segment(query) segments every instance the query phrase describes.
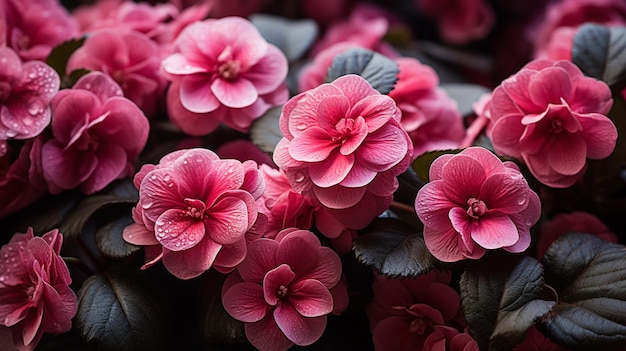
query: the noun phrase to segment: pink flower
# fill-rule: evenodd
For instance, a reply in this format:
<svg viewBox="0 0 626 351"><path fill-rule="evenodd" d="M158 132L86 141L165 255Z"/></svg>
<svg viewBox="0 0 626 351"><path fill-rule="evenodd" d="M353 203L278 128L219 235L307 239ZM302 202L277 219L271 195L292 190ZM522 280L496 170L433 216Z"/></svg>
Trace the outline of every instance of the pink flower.
<svg viewBox="0 0 626 351"><path fill-rule="evenodd" d="M39 169L41 154L41 142L40 138L36 138L27 141L21 148L17 157L14 161L10 161L13 155L10 152L3 156L0 156L0 199L2 199L2 206L0 206L0 219L5 217L22 209L34 202L44 195L47 189L40 173Z"/></svg>
<svg viewBox="0 0 626 351"><path fill-rule="evenodd" d="M139 191L139 202L132 212L135 223L125 228L123 235L125 240L132 244L145 246L146 262L142 269L150 267L161 259L167 270L180 279L190 279L198 276L213 266L220 271L229 272L246 257L246 234L253 229L260 211L255 201L264 192L264 183L255 163L251 161L242 163L235 160L223 160L207 149L190 149L176 151L164 156L158 165L147 164L135 175L134 182Z"/></svg>
<svg viewBox="0 0 626 351"><path fill-rule="evenodd" d="M447 149L458 148L464 136L464 129L462 117L457 107L456 102L449 97L444 90L438 87L439 79L436 73L431 67L422 64L415 58L396 58L399 68L398 80L389 96L395 100L402 113L401 125L408 133L413 142L414 149L413 154L414 158L425 152L440 149Z"/></svg>
<svg viewBox="0 0 626 351"><path fill-rule="evenodd" d="M374 345L377 351L393 351L434 350L433 345L444 343L436 350L449 350L468 351L472 349L445 347L450 344L458 344L468 345L472 342L463 336L452 343L452 339L461 335L457 329L463 327L462 312L460 306L460 299L458 293L449 286L451 279L451 273L442 271L434 270L417 278L405 279L390 278L383 276L377 275L373 284L374 298L367 309Z"/></svg>
<svg viewBox="0 0 626 351"><path fill-rule="evenodd" d="M45 60L53 47L78 35L78 28L74 19L57 0L5 0L0 3L0 39L0 43L11 48L24 60Z"/></svg>
<svg viewBox="0 0 626 351"><path fill-rule="evenodd" d="M210 19L187 26L174 43L174 53L166 58L162 63L162 69L173 82L168 94L168 107L172 120L184 131L194 135L200 135L193 129L200 128L204 134L214 129L221 120L236 130L247 131L251 122L276 104L286 101L288 94L284 82L287 72L287 59L277 47L266 42L253 25L245 19L236 17L229 17L221 19ZM210 128L204 127L206 123Z"/></svg>
<svg viewBox="0 0 626 351"><path fill-rule="evenodd" d="M439 32L443 40L452 44L465 44L475 40L479 40L485 38L491 30L495 22L495 16L489 3L484 0L416 0L418 7L426 14L437 22Z"/></svg>
<svg viewBox="0 0 626 351"><path fill-rule="evenodd" d="M378 92L361 76L347 75L295 96L284 105L280 119L280 129L285 137L278 144L273 155L275 163L285 172L294 191L316 199L348 228L361 229L390 204L392 195L398 184L395 177L406 170L412 154L412 145L410 139L399 123L401 113L391 98Z"/></svg>
<svg viewBox="0 0 626 351"><path fill-rule="evenodd" d="M42 161L43 173L52 193L57 193L63 190L79 187L87 195L102 189L116 179L132 175L136 158L142 150L147 140L149 128L148 120L143 113L134 103L123 97L120 87L109 77L99 72L93 72L84 76L70 89L61 90L52 101L52 139L45 142L42 148Z"/></svg>
<svg viewBox="0 0 626 351"><path fill-rule="evenodd" d="M475 339L467 332L460 332L455 328L444 326L433 326L433 332L429 334L424 343L424 350L458 351L479 351L478 345Z"/></svg>
<svg viewBox="0 0 626 351"><path fill-rule="evenodd" d="M496 151L523 160L538 180L551 187L569 187L586 171L586 159L600 159L608 157L613 151L617 138L617 131L611 120L605 116L612 106L611 89L603 82L586 76L570 61L559 61L535 60L525 66L517 73L504 81L494 90L490 104L491 125L488 132Z"/></svg>
<svg viewBox="0 0 626 351"><path fill-rule="evenodd" d="M147 116L152 117L156 112L159 101L164 97L166 81L159 73L159 69L161 62L161 52L158 46L144 34L138 32L118 29L103 29L91 33L83 45L73 53L68 62L67 67L68 73L76 69L83 68L102 72L108 75L120 85L126 97L135 103Z"/></svg>
<svg viewBox="0 0 626 351"><path fill-rule="evenodd" d="M530 227L538 221L541 213L539 198L529 187L516 165L511 162L502 162L488 150L480 147L471 147L455 155L447 154L439 157L432 164L429 172L430 182L421 188L416 197L415 208L419 218L424 224L424 240L431 253L441 261L451 262L469 258L476 259L483 256L487 249L495 249L502 248L510 252L521 252L527 249L530 243Z"/></svg>
<svg viewBox="0 0 626 351"><path fill-rule="evenodd" d="M23 63L11 48L0 48L0 141L11 139L29 139L38 135L49 125L51 114L49 104L53 97L58 92L60 85L60 79L58 75L51 67L40 61L30 61ZM5 153L0 151L0 155Z"/></svg>
<svg viewBox="0 0 626 351"><path fill-rule="evenodd" d="M263 238L250 242L248 255L235 272L229 276L224 284L222 292L222 301L226 310L232 317L245 323L245 332L248 339L258 350L285 351L294 344L302 346L310 345L320 338L327 324L327 315L331 313L341 313L347 306L347 292L345 282L341 280L342 272L341 262L337 254L329 248L321 246L316 236L309 231L292 228L281 231L275 240Z"/></svg>
<svg viewBox="0 0 626 351"><path fill-rule="evenodd" d="M15 346L20 350L34 350L41 338L43 333L52 333L59 334L71 330L71 320L77 312L77 298L74 292L70 289L71 279L69 271L63 259L59 256L63 237L56 229L49 232L40 237L34 237L32 228L28 228L27 233L16 233L8 244L4 245L0 250L1 257L0 264L0 325L8 327L12 330Z"/></svg>
<svg viewBox="0 0 626 351"><path fill-rule="evenodd" d="M541 225L541 233L538 240L536 257L541 259L547 251L551 244L561 236L571 232L586 233L595 235L607 241L614 243L618 243L618 238L600 219L590 213L577 211L570 213L559 213L550 221Z"/></svg>
<svg viewBox="0 0 626 351"><path fill-rule="evenodd" d="M552 34L548 42L535 53L536 58L545 59L556 61L561 60L565 60L572 61L572 54L573 40L575 35L578 30L578 27L558 27Z"/></svg>

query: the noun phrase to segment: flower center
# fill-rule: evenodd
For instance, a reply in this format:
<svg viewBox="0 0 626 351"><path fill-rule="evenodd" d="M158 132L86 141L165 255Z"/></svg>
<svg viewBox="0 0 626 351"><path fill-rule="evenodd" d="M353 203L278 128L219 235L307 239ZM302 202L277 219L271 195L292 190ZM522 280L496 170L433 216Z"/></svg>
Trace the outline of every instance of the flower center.
<svg viewBox="0 0 626 351"><path fill-rule="evenodd" d="M0 82L0 101L4 101L6 100L10 97L12 90L11 85L7 82Z"/></svg>
<svg viewBox="0 0 626 351"><path fill-rule="evenodd" d="M470 198L467 202L468 206L467 213L470 217L477 219L488 211L486 204L482 201L478 199L474 198Z"/></svg>
<svg viewBox="0 0 626 351"><path fill-rule="evenodd" d="M550 126L550 132L554 134L557 134L563 131L563 125L560 119L556 118L554 119L552 119Z"/></svg>
<svg viewBox="0 0 626 351"><path fill-rule="evenodd" d="M189 199L185 199L185 203L188 205L187 210L185 213L188 217L199 219L203 218L206 214L206 206L203 201L196 199L191 199L187 198ZM162 179L168 184L174 184L170 182L171 178L168 174Z"/></svg>
<svg viewBox="0 0 626 351"><path fill-rule="evenodd" d="M342 134L347 135L351 134L355 124L355 120L352 118L341 118L335 127L337 131L341 133Z"/></svg>
<svg viewBox="0 0 626 351"><path fill-rule="evenodd" d="M225 79L230 80L237 78L238 75L241 67L239 62L237 61L230 60L220 64L218 67L218 73L221 77Z"/></svg>
<svg viewBox="0 0 626 351"><path fill-rule="evenodd" d="M277 295L279 299L280 299L284 298L287 294L288 290L288 288L283 285L280 285L277 291Z"/></svg>
<svg viewBox="0 0 626 351"><path fill-rule="evenodd" d="M428 325L427 321L423 318L422 317L418 317L411 321L411 322L409 326L409 330L411 333L424 334L425 331L428 326Z"/></svg>

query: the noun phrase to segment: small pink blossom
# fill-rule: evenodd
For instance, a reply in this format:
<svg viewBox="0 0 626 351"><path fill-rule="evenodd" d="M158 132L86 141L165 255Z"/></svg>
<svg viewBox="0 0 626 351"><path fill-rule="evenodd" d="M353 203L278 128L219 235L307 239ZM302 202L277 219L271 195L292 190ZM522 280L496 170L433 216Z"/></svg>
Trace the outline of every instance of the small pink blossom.
<svg viewBox="0 0 626 351"><path fill-rule="evenodd" d="M425 152L440 149L449 149L458 148L464 136L464 129L462 117L454 100L450 98L444 90L439 87L439 79L435 71L430 67L421 63L415 58L396 58L399 69L398 80L389 96L395 100L402 113L401 125L408 133L412 140L414 149L413 154L414 158Z"/></svg>
<svg viewBox="0 0 626 351"><path fill-rule="evenodd" d="M586 212L577 211L570 213L559 213L551 220L542 224L539 238L537 244L537 252L536 257L541 259L547 251L551 244L561 236L572 232L593 234L602 239L614 243L618 243L618 238L598 217Z"/></svg>
<svg viewBox="0 0 626 351"><path fill-rule="evenodd" d="M321 245L316 236L309 231L292 228L281 231L275 239L261 238L250 243L248 255L235 272L230 275L224 284L222 292L222 301L226 310L232 317L245 323L244 327L247 339L259 350L283 351L295 344L301 346L310 345L320 338L326 327L328 313L341 313L347 306L347 294L346 285L342 278L342 266L338 255L330 249Z"/></svg>
<svg viewBox="0 0 626 351"><path fill-rule="evenodd" d="M489 3L484 0L416 0L418 7L427 15L436 21L440 35L444 41L454 44L465 44L475 40L479 40L485 38L489 33L493 27L495 22L495 16Z"/></svg>
<svg viewBox="0 0 626 351"><path fill-rule="evenodd" d="M460 333L458 329L463 327L462 312L458 293L449 286L451 279L451 273L442 271L434 270L424 275L409 279L400 279L377 275L373 284L374 298L367 309L374 344L376 351L394 351L435 350L434 345L438 345L437 350L463 351L478 350L474 340L466 334ZM457 343L463 347L456 347Z"/></svg>
<svg viewBox="0 0 626 351"><path fill-rule="evenodd" d="M51 113L49 103L60 88L60 79L57 73L48 65L39 61L28 61L23 63L11 48L0 48L0 141L11 139L28 139L37 136L47 127L50 122ZM0 152L0 156L6 152L6 148Z"/></svg>
<svg viewBox="0 0 626 351"><path fill-rule="evenodd" d="M285 172L294 191L315 199L346 227L360 230L389 205L398 183L396 176L406 170L412 154L412 144L407 134L399 124L401 114L393 99L378 92L361 76L347 75L295 96L284 105L280 119L280 129L285 137L278 144L273 155L275 163Z"/></svg>
<svg viewBox="0 0 626 351"><path fill-rule="evenodd" d="M586 159L602 159L608 157L616 146L617 130L611 120L605 116L609 111L613 103L610 90L606 83L584 75L573 63L566 61L535 60L523 67L519 72L505 80L494 90L490 104L491 123L488 133L497 152L523 160L536 178L543 183L552 187L569 187L586 171Z"/></svg>
<svg viewBox="0 0 626 351"><path fill-rule="evenodd" d="M158 165L147 164L135 175L134 182L139 191L139 202L132 212L135 223L125 228L123 235L125 240L132 244L145 246L146 262L142 268L148 268L161 259L167 270L180 279L190 279L198 276L213 266L221 272L229 272L246 257L246 235L258 224L259 210L256 201L264 191L265 186L255 163L251 161L242 163L235 160L223 160L207 149L190 149L176 151L164 156ZM260 231L264 228L255 228Z"/></svg>
<svg viewBox="0 0 626 351"><path fill-rule="evenodd" d="M134 162L146 143L149 129L148 120L140 109L129 100L123 97L120 87L109 77L99 72L93 72L84 76L70 89L61 90L52 100L52 139L46 141L42 147L42 162L43 173L52 193L79 187L87 195L102 189L116 179L132 175L135 167Z"/></svg>
<svg viewBox="0 0 626 351"><path fill-rule="evenodd" d="M530 243L530 227L538 221L541 211L539 197L529 187L516 165L511 162L501 162L492 152L480 147L470 147L455 155L447 154L439 157L432 164L429 171L430 182L420 189L416 197L415 208L418 216L424 224L424 240L430 252L440 260L448 262L458 261L467 258L476 259L482 257L488 249L502 248L507 251L516 253L526 250Z"/></svg>
<svg viewBox="0 0 626 351"><path fill-rule="evenodd" d="M174 43L174 53L166 58L162 63L162 69L173 83L168 92L168 108L171 120L184 131L193 135L206 134L222 122L237 130L247 131L252 121L260 116L270 108L285 101L289 97L284 82L287 74L287 59L277 47L266 42L255 27L247 20L236 17L218 19L210 19L187 26Z"/></svg>
<svg viewBox="0 0 626 351"><path fill-rule="evenodd" d="M159 69L161 62L161 51L157 45L144 34L135 31L116 29L101 29L90 34L83 45L72 54L67 65L67 73L80 68L96 71L100 71L108 75L120 85L126 97L135 103L147 116L151 117L156 113L159 102L164 98L166 81L159 73Z"/></svg>
<svg viewBox="0 0 626 351"><path fill-rule="evenodd" d="M55 229L38 238L33 235L33 230L29 227L26 233L16 233L8 244L4 245L0 250L1 259L0 264L0 325L10 328L13 333L13 341L19 351L34 350L44 333L60 334L69 331L72 325L71 320L77 312L77 298L74 292L70 289L71 279L69 271L64 261L59 255L63 240L63 236Z"/></svg>

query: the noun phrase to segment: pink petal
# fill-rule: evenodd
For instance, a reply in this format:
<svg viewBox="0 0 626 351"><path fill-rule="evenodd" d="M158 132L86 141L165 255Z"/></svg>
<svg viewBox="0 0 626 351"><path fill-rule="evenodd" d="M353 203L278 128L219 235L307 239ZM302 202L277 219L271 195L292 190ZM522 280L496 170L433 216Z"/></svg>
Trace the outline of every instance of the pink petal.
<svg viewBox="0 0 626 351"><path fill-rule="evenodd" d="M314 126L319 126L321 122L319 120L317 110L321 101L330 96L335 96L343 94L338 88L330 84L323 84L312 90L301 94L291 99L286 103L280 119L281 129L285 135L289 134L293 135L297 135L307 128ZM293 106L289 103L293 101Z"/></svg>
<svg viewBox="0 0 626 351"><path fill-rule="evenodd" d="M294 307L289 303L283 303L278 305L274 311L274 318L278 327L282 330L286 337L297 345L302 346L306 346L312 344L320 338L326 328L327 320L327 316L313 317L310 318L300 315Z"/></svg>
<svg viewBox="0 0 626 351"><path fill-rule="evenodd" d="M168 89L167 94L166 102L169 119L179 128L185 133L194 136L199 136L206 135L217 129L220 123L219 119L213 117L213 114L209 113L193 113L182 106L179 95L180 89L180 85L177 83L172 83Z"/></svg>
<svg viewBox="0 0 626 351"><path fill-rule="evenodd" d="M232 272L246 257L247 251L247 241L245 237L243 237L236 243L227 245L223 245L220 251L216 257L213 263L214 268L219 272L224 274Z"/></svg>
<svg viewBox="0 0 626 351"><path fill-rule="evenodd" d="M529 205L522 213L510 216L518 229L520 239L514 245L502 248L505 250L514 253L523 252L529 247L531 241L530 228L533 225L538 221L541 215L541 204L539 198L535 192L531 192L529 198Z"/></svg>
<svg viewBox="0 0 626 351"><path fill-rule="evenodd" d="M407 139L402 136L407 134L397 123L391 124L391 123L381 127L373 133L368 135L356 152L356 157L361 161L368 165L371 169L380 172L387 170L399 163L407 154L409 147Z"/></svg>
<svg viewBox="0 0 626 351"><path fill-rule="evenodd" d="M440 180L443 168L443 166L455 155L453 154L443 154L435 159L431 164L429 170L429 181L432 182L435 180Z"/></svg>
<svg viewBox="0 0 626 351"><path fill-rule="evenodd" d="M187 75L206 72L206 68L196 65L191 61L190 61L183 55L179 53L174 53L163 60L161 65L164 71L169 74L176 75Z"/></svg>
<svg viewBox="0 0 626 351"><path fill-rule="evenodd" d="M231 108L243 108L252 105L259 97L258 93L253 83L246 79L241 77L233 80L228 80L220 78L216 78L210 86L211 91L220 103Z"/></svg>
<svg viewBox="0 0 626 351"><path fill-rule="evenodd" d="M373 88L365 79L360 76L352 74L348 74L337 78L334 82L330 83L335 86L341 90L344 96L348 97L350 102L350 106L355 106L360 101L366 97L372 95L380 95L380 93Z"/></svg>
<svg viewBox="0 0 626 351"><path fill-rule="evenodd" d="M385 124L391 119L397 119L396 115L400 114L395 102L393 99L386 95L372 95L364 98L358 102L353 106L348 115L354 118L360 116L364 118L368 128L369 133L372 133Z"/></svg>
<svg viewBox="0 0 626 351"><path fill-rule="evenodd" d="M290 285L296 275L287 264L281 264L281 265L267 272L263 280L263 296L267 304L274 306L276 306L283 296L278 295L281 294L291 294L291 289Z"/></svg>
<svg viewBox="0 0 626 351"><path fill-rule="evenodd" d="M23 64L22 69L22 74L24 78L23 84L23 88L28 88L31 92L36 94L41 100L47 104L59 90L60 84L60 77L54 69L45 63L38 61L28 61Z"/></svg>
<svg viewBox="0 0 626 351"><path fill-rule="evenodd" d="M149 231L142 225L135 223L133 223L124 228L123 233L123 237L125 241L132 244L142 246L155 245L159 244L153 232Z"/></svg>
<svg viewBox="0 0 626 351"><path fill-rule="evenodd" d="M528 205L530 188L519 172L514 173L505 173L495 174L487 178L483 184L480 193L479 199L485 202L489 210L495 210L507 214L515 214L524 210Z"/></svg>
<svg viewBox="0 0 626 351"><path fill-rule="evenodd" d="M110 144L105 147L101 147L96 151L96 155L98 162L96 167L89 178L81 185L81 189L87 195L92 194L103 189L114 180L123 177L128 165L127 153L119 146L114 144Z"/></svg>
<svg viewBox="0 0 626 351"><path fill-rule="evenodd" d="M502 173L505 172L505 168L502 162L495 154L484 148L480 147L470 147L463 150L461 154L472 157L481 163L485 171L487 176L498 173Z"/></svg>
<svg viewBox="0 0 626 351"><path fill-rule="evenodd" d="M155 223L155 230L156 238L162 246L172 251L182 251L187 250L197 245L204 237L206 232L205 225L201 220L188 215L186 211L178 209L169 209L160 216Z"/></svg>
<svg viewBox="0 0 626 351"><path fill-rule="evenodd" d="M123 97L123 92L118 83L114 81L111 77L103 73L96 71L94 71L80 78L74 85L72 90L83 89L92 93L103 103L110 98L115 96L119 97Z"/></svg>
<svg viewBox="0 0 626 351"><path fill-rule="evenodd" d="M322 188L315 186L313 188L316 198L325 206L334 209L343 209L351 207L357 204L363 197L366 191L366 187L353 188L349 188L338 185L336 186L332 186L328 188Z"/></svg>
<svg viewBox="0 0 626 351"><path fill-rule="evenodd" d="M335 286L338 283L342 273L342 266L340 258L335 251L327 247L321 247L317 249L318 259L318 264L311 270L304 274L301 271L300 279L313 279L320 282L328 288Z"/></svg>
<svg viewBox="0 0 626 351"><path fill-rule="evenodd" d="M305 279L297 282L290 287L287 297L287 301L292 305L299 314L305 317L319 317L331 313L333 309L333 298L327 287L319 281L314 279Z"/></svg>
<svg viewBox="0 0 626 351"><path fill-rule="evenodd" d="M211 240L206 239L197 245L185 251L170 251L164 248L162 262L168 271L178 278L186 280L194 278L200 275L209 269L220 250L222 245L216 243Z"/></svg>
<svg viewBox="0 0 626 351"><path fill-rule="evenodd" d="M609 86L605 83L597 80L591 77L581 77L572 80L573 85L573 91L569 100L567 100L571 108L578 113L597 113L605 115L609 112L613 103Z"/></svg>
<svg viewBox="0 0 626 351"><path fill-rule="evenodd" d="M428 250L438 259L445 262L454 262L469 258L476 259L482 257L486 251L482 247L474 246L468 249L461 236L451 225L448 229L441 230L425 227L423 235Z"/></svg>
<svg viewBox="0 0 626 351"><path fill-rule="evenodd" d="M354 163L355 155L343 155L337 150L333 150L325 160L310 165L309 170L310 178L314 184L320 187L327 188L340 183L344 179L350 171Z"/></svg>
<svg viewBox="0 0 626 351"><path fill-rule="evenodd" d="M245 323L244 328L247 340L255 347L260 350L285 351L289 349L293 344L293 342L287 338L283 332L276 323L273 316L269 314L259 322L251 323Z"/></svg>
<svg viewBox="0 0 626 351"><path fill-rule="evenodd" d="M506 115L491 123L491 129L489 134L495 147L497 150L513 157L520 157L519 142L526 128L521 122L522 116L517 114L513 114L509 115Z"/></svg>
<svg viewBox="0 0 626 351"><path fill-rule="evenodd" d="M545 107L545 104L539 105L535 104L531 98L529 90L530 85L537 72L532 70L521 70L520 72L502 82L501 86L508 96L511 101L506 101L499 93L494 90L494 94L492 97L492 104L495 104L496 109L495 114L492 111L492 117L501 116L498 110L502 109L510 113L513 112L513 107L505 105L509 103L517 105L517 109L525 114L541 112ZM505 106L500 107L500 103Z"/></svg>
<svg viewBox="0 0 626 351"><path fill-rule="evenodd" d="M574 175L579 173L586 166L587 145L579 133L573 134L563 132L556 136L554 142L547 155L547 162L554 171L560 174L567 175Z"/></svg>
<svg viewBox="0 0 626 351"><path fill-rule="evenodd" d="M296 136L289 144L289 153L295 160L305 162L318 162L326 160L334 149L336 149L338 145L328 133L324 129L317 127L312 127L307 129L302 133Z"/></svg>
<svg viewBox="0 0 626 351"><path fill-rule="evenodd" d="M500 85L494 89L493 93L489 101L486 108L491 113L492 122L497 122L502 116L511 115L524 115L527 113L521 110L518 106L508 94L502 85Z"/></svg>
<svg viewBox="0 0 626 351"><path fill-rule="evenodd" d="M584 167L579 174L573 175L565 175L555 172L545 160L545 154L548 152L546 151L537 155L529 155L523 154L523 159L526 164L533 175L536 178L542 183L552 187L563 188L573 185L584 171L587 167Z"/></svg>
<svg viewBox="0 0 626 351"><path fill-rule="evenodd" d="M336 124L343 118L351 117L347 115L347 114L350 107L348 98L342 95L334 95L323 98L319 103L317 107L317 119L320 127L328 131L336 131Z"/></svg>
<svg viewBox="0 0 626 351"><path fill-rule="evenodd" d="M107 116L100 123L94 124L94 120L90 121L90 133L101 139L102 144L106 141L110 144L116 144L123 148L134 159L143 149L147 141L150 128L149 122L143 111L138 108L136 104L123 97L111 97L101 106L100 115Z"/></svg>
<svg viewBox="0 0 626 351"><path fill-rule="evenodd" d="M355 162L350 172L339 184L340 185L345 187L354 188L362 187L366 186L371 183L376 177L379 173L370 169L366 166L360 163L358 159L355 159Z"/></svg>
<svg viewBox="0 0 626 351"><path fill-rule="evenodd" d="M241 282L235 284L226 291L222 298L222 302L225 310L234 318L245 323L248 323L260 321L267 313L270 307L265 302L263 299L263 289L260 284L249 282Z"/></svg>
<svg viewBox="0 0 626 351"><path fill-rule="evenodd" d="M486 173L484 168L481 163L472 157L459 154L449 160L442 170L442 180L445 192L449 199L459 204L465 204L471 198L478 198L481 187L486 178Z"/></svg>
<svg viewBox="0 0 626 351"><path fill-rule="evenodd" d="M368 128L363 117L360 116L355 119L352 129L348 138L343 140L343 143L340 148L340 153L344 155L348 155L354 153L359 147L368 135Z"/></svg>
<svg viewBox="0 0 626 351"><path fill-rule="evenodd" d="M35 308L34 313L30 313L24 324L22 331L22 338L25 345L31 345L35 339L41 337L42 331L40 331L41 324L43 317L44 310L43 306L39 306ZM31 346L35 346L34 344Z"/></svg>
<svg viewBox="0 0 626 351"><path fill-rule="evenodd" d="M287 60L284 54L277 48L273 45L269 44L267 47L267 53L254 65L246 72L242 74L242 76L253 83L259 95L267 94L277 89L287 76L288 66Z"/></svg>
<svg viewBox="0 0 626 351"><path fill-rule="evenodd" d="M97 166L97 159L91 155L87 155L72 149L65 151L55 143L55 139L45 143L42 147L42 166L45 177L57 186L63 189L71 189L75 188L89 177Z"/></svg>
<svg viewBox="0 0 626 351"><path fill-rule="evenodd" d="M409 324L405 319L398 316L386 316L388 317L380 321L373 327L372 336L375 349L383 351L402 350L421 350L423 345L422 339L424 338L423 336L410 333Z"/></svg>
<svg viewBox="0 0 626 351"><path fill-rule="evenodd" d="M562 99L569 100L570 94L571 96L572 87L569 74L564 69L557 67L549 67L537 72L535 76L532 79L528 87L530 96L533 102L539 106L547 106L550 104L560 104Z"/></svg>
<svg viewBox="0 0 626 351"><path fill-rule="evenodd" d="M319 264L318 260L317 249L320 247L313 244L306 239L296 236L291 236L293 237L286 238L280 242L276 252L276 264L287 264L299 279L303 275L307 274L314 269Z"/></svg>
<svg viewBox="0 0 626 351"><path fill-rule="evenodd" d="M245 260L239 265L238 270L242 278L247 281L262 282L265 275L269 270L274 268L278 265L275 258L275 254L278 247L279 243L271 239L261 238L251 242L248 246L248 252Z"/></svg>
<svg viewBox="0 0 626 351"><path fill-rule="evenodd" d="M221 104L212 91L212 81L207 77L202 75L200 76L193 75L195 76L185 76L180 83L180 102L183 107L193 113L204 113L211 112L217 109Z"/></svg>
<svg viewBox="0 0 626 351"><path fill-rule="evenodd" d="M436 181L432 181L424 185L418 192L415 202L415 209L419 218L425 226L435 229L444 229L449 228L450 224L448 217L449 210L459 205L450 200L445 191L443 181L440 180Z"/></svg>
<svg viewBox="0 0 626 351"><path fill-rule="evenodd" d="M583 134L587 147L587 158L592 159L602 159L608 157L613 151L616 145L618 135L616 127L611 120L604 116L593 113L585 115L581 115L578 119L583 128Z"/></svg>
<svg viewBox="0 0 626 351"><path fill-rule="evenodd" d="M455 208L450 211L450 219L455 230L467 237L471 237L472 240L485 249L495 249L515 244L519 239L519 234L516 226L508 215L497 213L488 213L478 219L474 219L468 216L466 212L460 208Z"/></svg>
<svg viewBox="0 0 626 351"><path fill-rule="evenodd" d="M247 204L241 199L234 197L226 197L218 201L205 215L204 224L206 227L206 232L210 234L211 239L222 245L235 243L241 239L249 228L248 222L249 216L254 214L249 213Z"/></svg>
<svg viewBox="0 0 626 351"><path fill-rule="evenodd" d="M52 102L52 110L55 117L55 121L52 125L52 133L56 139L63 143L69 143L76 133L79 125L87 123L87 116L96 114L93 111L102 105L95 95L87 91L81 90L76 90L72 89L61 99L54 99Z"/></svg>

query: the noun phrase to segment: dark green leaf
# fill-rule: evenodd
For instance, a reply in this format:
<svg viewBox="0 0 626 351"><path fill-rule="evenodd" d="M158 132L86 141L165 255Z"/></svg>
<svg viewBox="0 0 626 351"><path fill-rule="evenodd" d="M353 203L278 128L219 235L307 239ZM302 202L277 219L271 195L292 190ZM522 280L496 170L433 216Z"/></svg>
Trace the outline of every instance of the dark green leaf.
<svg viewBox="0 0 626 351"><path fill-rule="evenodd" d="M492 91L480 85L463 83L449 83L447 84L441 84L441 86L448 95L457 102L457 106L462 116L468 116L474 114L473 105L483 95Z"/></svg>
<svg viewBox="0 0 626 351"><path fill-rule="evenodd" d="M584 73L590 76L602 80L612 86L626 84L626 28L622 27L607 27L595 24L587 23L580 27L574 37L572 51L572 61L579 66Z"/></svg>
<svg viewBox="0 0 626 351"><path fill-rule="evenodd" d="M380 218L375 220L372 231L359 236L353 243L353 250L358 261L375 269L380 273L385 275L405 277L418 276L428 272L434 267L436 260L430 253L425 245L423 237L412 228L400 221L389 218Z"/></svg>
<svg viewBox="0 0 626 351"><path fill-rule="evenodd" d="M442 155L447 154L456 154L462 151L462 149L452 149L450 150L441 150L426 152L419 156L413 161L412 166L413 170L416 172L417 176L425 182L429 182L429 172L430 166L435 159Z"/></svg>
<svg viewBox="0 0 626 351"><path fill-rule="evenodd" d="M251 21L268 42L277 46L286 56L289 61L295 61L303 55L318 36L318 29L316 23L311 20L288 20L282 17L264 14L255 14L249 17Z"/></svg>
<svg viewBox="0 0 626 351"><path fill-rule="evenodd" d="M113 218L107 218L107 223L98 227L95 236L97 247L104 255L114 258L124 258L139 250L140 247L128 243L123 239L122 234L125 227L130 224L134 223L131 214L130 207L126 214Z"/></svg>
<svg viewBox="0 0 626 351"><path fill-rule="evenodd" d="M610 243L590 234L572 233L560 238L551 245L543 259L546 272L546 280L558 293L559 301L554 310L543 319L540 327L550 338L558 343L573 349L586 350L598 350L626 344L626 250L624 246Z"/></svg>
<svg viewBox="0 0 626 351"><path fill-rule="evenodd" d="M61 87L61 89L67 88L71 88L81 77L91 72L90 70L84 69L77 69L72 71L69 75L62 78Z"/></svg>
<svg viewBox="0 0 626 351"><path fill-rule="evenodd" d="M53 68L58 73L60 77L65 77L66 73L67 62L72 54L85 43L86 37L77 38L71 39L60 44L52 49L50 53L46 59L46 63Z"/></svg>
<svg viewBox="0 0 626 351"><path fill-rule="evenodd" d="M271 154L280 140L282 139L283 135L279 127L279 118L283 107L276 107L269 110L260 118L254 121L250 129L250 135L251 141L263 151Z"/></svg>
<svg viewBox="0 0 626 351"><path fill-rule="evenodd" d="M78 312L76 316L76 327L83 340L94 349L106 351L145 350L161 350L165 348L167 335L167 314L163 300L159 294L159 290L144 274L124 267L112 267L111 269L88 278L83 284L78 294L79 302Z"/></svg>
<svg viewBox="0 0 626 351"><path fill-rule="evenodd" d="M543 290L544 283L542 268L539 262L532 258L527 256L521 258L507 254L493 254L480 260L471 262L461 277L460 284L460 293L462 306L469 329L477 341L481 350L509 350L523 340L526 332L536 320L550 311L555 302L536 299Z"/></svg>
<svg viewBox="0 0 626 351"><path fill-rule="evenodd" d="M397 80L397 76L399 72L398 65L392 60L380 54L370 50L362 48L351 48L335 56L331 66L328 70L325 82L331 82L344 75L351 74L355 74L359 75L365 79L377 90L382 94L388 94L393 88Z"/></svg>
<svg viewBox="0 0 626 351"><path fill-rule="evenodd" d="M222 303L221 296L222 287L226 276L212 270L203 275L201 284L198 290L197 311L200 331L205 343L214 345L219 344L223 345L243 343L247 342L244 331L244 327L243 323L232 318L225 310Z"/></svg>
<svg viewBox="0 0 626 351"><path fill-rule="evenodd" d="M423 180L418 177L418 176L412 168L408 168L405 172L398 176L399 186L394 195L394 201L397 201L413 206L414 204L417 193L424 184Z"/></svg>
<svg viewBox="0 0 626 351"><path fill-rule="evenodd" d="M26 210L19 212L12 216L10 221L11 233L20 232L24 232L30 225L36 233L42 234L53 229L58 228L63 219L71 209L73 209L79 200L79 195L74 192L66 192L61 194L53 196L47 196L27 208Z"/></svg>
<svg viewBox="0 0 626 351"><path fill-rule="evenodd" d="M82 200L64 219L59 229L64 235L71 236L75 236L80 234L85 224L92 216L95 213L103 207L115 204L120 204L129 205L136 204L138 200L138 192L130 178L115 181L103 190Z"/></svg>

